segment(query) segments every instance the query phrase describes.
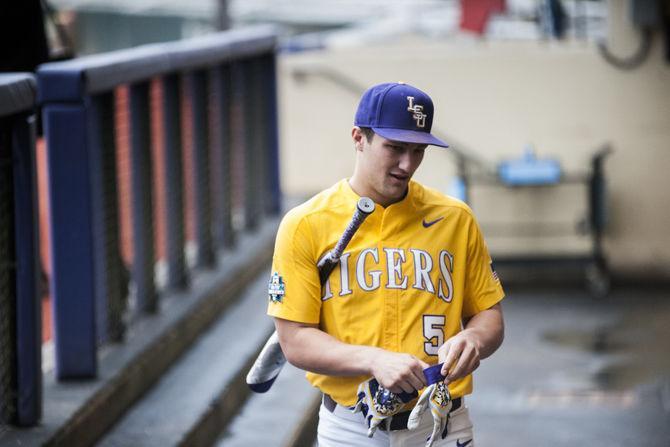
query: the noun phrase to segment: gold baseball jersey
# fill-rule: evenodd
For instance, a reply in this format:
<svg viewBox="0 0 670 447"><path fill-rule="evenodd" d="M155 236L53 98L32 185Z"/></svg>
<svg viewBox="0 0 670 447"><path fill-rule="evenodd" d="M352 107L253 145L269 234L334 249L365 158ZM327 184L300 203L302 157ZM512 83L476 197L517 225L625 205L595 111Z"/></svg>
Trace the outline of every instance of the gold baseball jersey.
<svg viewBox="0 0 670 447"><path fill-rule="evenodd" d="M494 305L503 298L504 292L492 266L486 245L471 210L462 202L411 181L407 196L401 201L384 208L378 204L356 232L326 284L321 287L316 265L323 256L334 247L350 220L359 197L351 188L347 180L343 180L290 211L284 218L277 234L269 292L268 314L282 319L318 325L320 329L345 343L380 347L389 351L409 353L432 365L438 362L437 350L444 342L462 329L462 320ZM307 372L308 381L342 405L350 406L355 403L358 384L370 377L337 377ZM469 376L448 385L453 398L472 392L472 378Z"/></svg>

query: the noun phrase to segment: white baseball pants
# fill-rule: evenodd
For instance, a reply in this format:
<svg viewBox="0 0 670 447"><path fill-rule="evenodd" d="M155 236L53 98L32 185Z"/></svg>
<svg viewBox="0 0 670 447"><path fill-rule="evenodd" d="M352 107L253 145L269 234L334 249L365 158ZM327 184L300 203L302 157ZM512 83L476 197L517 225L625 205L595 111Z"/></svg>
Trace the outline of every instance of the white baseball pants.
<svg viewBox="0 0 670 447"><path fill-rule="evenodd" d="M424 447L433 429L433 420L429 409L424 413L419 427L415 430L400 430L388 432L377 429L372 438L367 437L367 426L361 413L354 414L347 408L337 405L332 413L322 404L319 411L318 442L319 447L413 447ZM432 447L474 447L473 428L466 405L464 403L460 408L451 413L449 420L448 434L446 438L436 440Z"/></svg>

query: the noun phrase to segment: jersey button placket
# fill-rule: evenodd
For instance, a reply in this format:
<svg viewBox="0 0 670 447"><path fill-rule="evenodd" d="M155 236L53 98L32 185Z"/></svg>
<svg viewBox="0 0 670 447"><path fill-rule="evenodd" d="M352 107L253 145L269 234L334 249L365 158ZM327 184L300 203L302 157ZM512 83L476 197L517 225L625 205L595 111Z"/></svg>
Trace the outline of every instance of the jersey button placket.
<svg viewBox="0 0 670 447"><path fill-rule="evenodd" d="M398 330L399 324L398 304L399 294L399 290L395 289L389 289L390 279L389 275L390 269L386 252L383 248L393 248L395 239L392 234L393 228L392 208L385 208L380 224L380 240L378 248L380 255L380 263L383 269L382 281L383 297L383 348L393 351L399 352L400 346Z"/></svg>

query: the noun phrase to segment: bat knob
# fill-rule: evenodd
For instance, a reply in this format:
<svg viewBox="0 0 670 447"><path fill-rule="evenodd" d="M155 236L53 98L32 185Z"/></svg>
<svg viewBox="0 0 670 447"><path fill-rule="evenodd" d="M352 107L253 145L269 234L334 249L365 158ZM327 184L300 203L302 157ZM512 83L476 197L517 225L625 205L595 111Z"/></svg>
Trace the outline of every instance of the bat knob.
<svg viewBox="0 0 670 447"><path fill-rule="evenodd" d="M371 214L374 211L375 207L375 203L370 198L366 197L361 197L358 202L357 205L358 209L363 213L367 214Z"/></svg>

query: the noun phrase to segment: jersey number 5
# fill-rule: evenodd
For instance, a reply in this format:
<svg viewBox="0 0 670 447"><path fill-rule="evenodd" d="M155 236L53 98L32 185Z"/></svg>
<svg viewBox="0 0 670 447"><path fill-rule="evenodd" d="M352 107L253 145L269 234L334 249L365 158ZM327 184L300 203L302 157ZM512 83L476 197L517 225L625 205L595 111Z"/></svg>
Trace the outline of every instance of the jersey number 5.
<svg viewBox="0 0 670 447"><path fill-rule="evenodd" d="M438 349L444 342L444 327L446 323L446 317L443 315L423 315L423 334L425 338L424 347L426 354L435 356L438 355Z"/></svg>

